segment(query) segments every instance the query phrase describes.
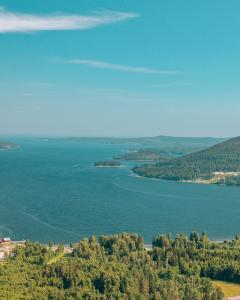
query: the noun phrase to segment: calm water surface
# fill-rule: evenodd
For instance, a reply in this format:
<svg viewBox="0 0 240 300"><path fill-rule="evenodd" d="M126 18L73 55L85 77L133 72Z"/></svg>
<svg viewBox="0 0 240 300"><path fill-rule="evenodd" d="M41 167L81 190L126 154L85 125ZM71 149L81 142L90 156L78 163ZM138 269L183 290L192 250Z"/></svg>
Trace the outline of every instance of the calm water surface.
<svg viewBox="0 0 240 300"><path fill-rule="evenodd" d="M10 236L14 239L29 239L44 242L77 241L84 236L116 233L124 231L129 232L136 232L144 236L145 242L149 243L154 235L160 233L188 233L194 230L201 232L207 232L211 238L216 239L232 238L235 234L240 233L240 188L189 184L133 177L129 165L122 168L95 168L93 165L96 160L108 159L124 150L125 145L103 144L89 141L75 142L52 141L33 139L17 140L23 147L18 151L0 151L0 236Z"/></svg>

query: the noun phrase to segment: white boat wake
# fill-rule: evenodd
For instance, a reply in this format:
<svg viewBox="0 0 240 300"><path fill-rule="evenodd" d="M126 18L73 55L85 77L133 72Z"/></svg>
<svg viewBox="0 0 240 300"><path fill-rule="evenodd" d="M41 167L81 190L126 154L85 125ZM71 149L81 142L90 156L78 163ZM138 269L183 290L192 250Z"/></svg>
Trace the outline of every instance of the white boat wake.
<svg viewBox="0 0 240 300"><path fill-rule="evenodd" d="M68 234L73 235L79 238L80 238L80 235L72 231L66 230L60 227L57 227L48 223L49 222L42 221L36 216L31 214L24 211L21 211L21 214L25 215L31 218L36 222L49 228L55 230L63 232Z"/></svg>
<svg viewBox="0 0 240 300"><path fill-rule="evenodd" d="M119 177L116 177L112 182L114 186L118 187L120 189L125 190L131 192L137 193L144 194L156 197L162 197L174 199L192 199L191 197L183 196L179 196L167 194L157 193L144 191L130 188L124 186L120 184L119 183ZM198 198L201 199L203 198Z"/></svg>

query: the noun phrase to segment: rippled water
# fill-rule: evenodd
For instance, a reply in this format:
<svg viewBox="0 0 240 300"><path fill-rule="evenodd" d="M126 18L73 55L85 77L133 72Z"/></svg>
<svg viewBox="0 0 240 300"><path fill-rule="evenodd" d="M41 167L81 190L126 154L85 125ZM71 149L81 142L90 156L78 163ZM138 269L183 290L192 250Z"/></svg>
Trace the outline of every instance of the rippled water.
<svg viewBox="0 0 240 300"><path fill-rule="evenodd" d="M76 241L85 236L115 233L124 231L129 232L136 232L144 236L146 242L150 242L154 235L160 233L189 233L194 230L207 232L214 239L230 238L240 232L240 188L188 184L149 179L145 179L132 176L129 164L122 168L95 168L93 165L96 160L109 158L120 153L126 146L85 141L77 142L50 141L34 139L27 139L18 141L23 146L19 151L0 151L0 236L10 236L15 239L27 239L43 241L64 242Z"/></svg>

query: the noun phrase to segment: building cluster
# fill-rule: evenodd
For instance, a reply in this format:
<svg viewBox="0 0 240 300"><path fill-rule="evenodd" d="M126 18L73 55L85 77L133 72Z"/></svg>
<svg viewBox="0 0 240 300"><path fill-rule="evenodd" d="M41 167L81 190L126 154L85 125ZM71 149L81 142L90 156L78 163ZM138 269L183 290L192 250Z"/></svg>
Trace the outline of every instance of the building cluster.
<svg viewBox="0 0 240 300"><path fill-rule="evenodd" d="M0 244L6 243L10 243L11 242L11 238L9 237L4 237L6 238L1 238L0 240Z"/></svg>
<svg viewBox="0 0 240 300"><path fill-rule="evenodd" d="M6 238L0 238L0 261L5 259L8 254L9 256L10 251L10 247L9 244L11 243L11 239L8 237L4 237Z"/></svg>
<svg viewBox="0 0 240 300"><path fill-rule="evenodd" d="M6 260L4 259L10 255L11 257L13 254L13 249L17 246L25 246L25 240L16 241L12 241L10 237L3 237L5 238L0 238L0 261Z"/></svg>

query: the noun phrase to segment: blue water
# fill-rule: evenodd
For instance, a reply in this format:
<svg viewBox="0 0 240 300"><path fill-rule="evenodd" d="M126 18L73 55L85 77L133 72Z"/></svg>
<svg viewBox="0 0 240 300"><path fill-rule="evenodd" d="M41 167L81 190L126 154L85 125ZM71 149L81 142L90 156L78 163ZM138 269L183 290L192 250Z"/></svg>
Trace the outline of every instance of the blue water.
<svg viewBox="0 0 240 300"><path fill-rule="evenodd" d="M84 236L116 233L121 232L135 232L144 236L146 243L150 242L153 236L160 233L189 233L193 230L208 233L210 237L217 240L231 238L240 231L240 188L209 185L198 185L132 177L130 165L126 165L122 168L96 168L92 165L97 160L110 158L124 150L127 145L107 144L86 141L78 142L72 142L35 139L22 139L16 141L22 145L21 149L12 151L0 151L0 236L10 236L14 239L27 239L44 242L64 242L77 241Z"/></svg>

